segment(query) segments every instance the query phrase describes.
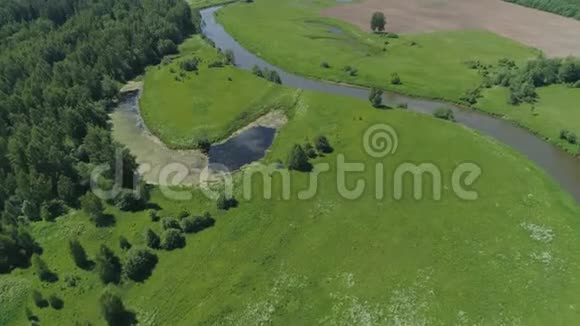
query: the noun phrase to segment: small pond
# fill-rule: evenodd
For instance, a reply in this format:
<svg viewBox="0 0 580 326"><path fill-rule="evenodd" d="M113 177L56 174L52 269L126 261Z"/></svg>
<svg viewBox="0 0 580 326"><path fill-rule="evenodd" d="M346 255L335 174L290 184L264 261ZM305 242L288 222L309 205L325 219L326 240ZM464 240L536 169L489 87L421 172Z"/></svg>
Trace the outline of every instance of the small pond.
<svg viewBox="0 0 580 326"><path fill-rule="evenodd" d="M209 152L209 165L215 164L224 166L230 171L234 171L239 169L245 165L262 159L268 149L272 144L276 133L276 129L261 126L257 126L244 131L223 143L212 146Z"/></svg>

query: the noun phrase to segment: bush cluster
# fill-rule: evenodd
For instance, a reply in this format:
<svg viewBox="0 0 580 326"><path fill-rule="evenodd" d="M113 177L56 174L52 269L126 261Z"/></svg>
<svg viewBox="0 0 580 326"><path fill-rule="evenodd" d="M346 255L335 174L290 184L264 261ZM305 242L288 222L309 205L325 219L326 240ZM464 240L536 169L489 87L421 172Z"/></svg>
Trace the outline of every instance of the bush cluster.
<svg viewBox="0 0 580 326"><path fill-rule="evenodd" d="M267 68L260 68L258 65L254 66L252 70L253 74L261 78L267 79L269 81L278 84L282 84L282 81L280 76L278 72L274 70L270 70Z"/></svg>

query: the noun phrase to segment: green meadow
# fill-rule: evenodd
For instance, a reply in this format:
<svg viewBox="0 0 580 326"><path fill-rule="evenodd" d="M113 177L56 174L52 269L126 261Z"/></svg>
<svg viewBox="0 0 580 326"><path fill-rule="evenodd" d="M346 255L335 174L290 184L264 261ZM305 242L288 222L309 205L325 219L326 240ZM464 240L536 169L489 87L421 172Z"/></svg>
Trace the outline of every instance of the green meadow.
<svg viewBox="0 0 580 326"><path fill-rule="evenodd" d="M253 191L247 200L242 192L243 175L236 175L236 196L240 202L238 208L219 212L213 202L194 189L190 200L181 202L164 198L161 188L154 190L151 202L161 206L161 217L176 216L182 209L198 215L208 211L217 219L215 227L187 237L187 247L172 252L156 251L160 260L151 277L142 284L127 280L114 289L143 325L309 325L314 324L333 325L390 324L398 321L407 324L449 324L460 323L507 324L517 321L527 325L543 324L556 318L563 324L570 324L579 318L577 313L580 269L577 206L540 170L510 149L458 125L402 110L375 110L364 101L305 92L289 112L290 120L280 132L264 163L284 160L293 144L304 142L322 134L328 137L335 152L312 160L315 168L326 162L331 170L320 174L316 196L307 200L298 200L298 193L308 187L312 174L291 172L291 200L283 200L281 178L273 174L273 200L263 200L263 182L259 174L250 179ZM45 250L44 259L61 280L55 284L41 283L31 270L18 270L2 280L2 286L12 288L11 299L2 305L3 324L26 324L22 306L29 306L45 325L75 324L90 320L94 326L103 324L97 302L103 288L95 273L76 269L68 252L67 240L78 238L93 258L101 243L109 244L124 261L126 253L118 247L118 238L123 235L135 246L144 246L143 232L146 227L161 231L160 222L152 222L146 212L124 213L110 206L107 211L116 217L116 226L97 229L82 212L72 212L53 223L40 222L34 225L33 234ZM412 178L404 178L405 197L399 201L393 199L392 177L397 166L404 162L430 162L438 166L443 176L442 201L433 200L430 189L425 191L425 199L418 201L411 198ZM366 129L378 123L387 123L397 131L400 144L396 153L383 159L372 159L360 145ZM469 189L479 192L479 200L465 201L457 198L452 190L451 173L463 161L477 162L484 173ZM349 174L345 183L352 189L360 179L368 184L361 198L351 200L338 195L336 161L343 154L347 161L365 163L365 172ZM46 295L57 292L64 300L64 309L35 309L29 294L34 288ZM385 200L374 199L375 175L374 168L379 162L385 165ZM78 279L74 288L62 281L71 277ZM513 181L498 189L497 179ZM261 166L253 166L248 171L260 171Z"/></svg>
<svg viewBox="0 0 580 326"><path fill-rule="evenodd" d="M300 0L258 0L251 4L239 3L227 6L217 13L219 20L226 28L243 46L274 64L301 75L333 81L377 87L411 95L459 102L465 92L479 86L483 78L474 70L468 69L465 63L469 61L479 61L483 64L496 64L500 58L509 58L520 65L540 54L539 50L531 49L516 42L482 30L464 30L418 34L405 34L396 39L364 32L345 22L319 16L321 8L337 5L333 0L310 1ZM507 90L498 89L484 92L484 97L475 107L480 110L502 116L527 128L572 153L576 153L578 148L558 139L560 129L579 130L577 90L558 86L539 90L540 98L534 114L529 114L529 106L515 107L508 105ZM391 80L392 73L397 73L402 81L402 85L392 85ZM357 76L352 76L343 70L346 65L358 69ZM331 68L322 68L322 62L328 63Z"/></svg>
<svg viewBox="0 0 580 326"><path fill-rule="evenodd" d="M573 145L564 140L560 139L560 130L565 129L580 135L580 89L567 87L562 85L551 85L553 86L543 87L538 89L538 94L539 98L537 103L531 104L527 103L516 106L509 105L506 100L508 93L507 89L503 88L495 88L484 91L484 96L478 103L476 107L491 113L504 116L507 119L512 120L526 128L538 133L540 136L574 154L580 154L580 149L577 145Z"/></svg>
<svg viewBox="0 0 580 326"><path fill-rule="evenodd" d="M151 220L148 211L124 212L108 204L105 211L116 219L113 226L97 228L83 211L73 210L52 222L31 223L31 233L44 249L43 259L60 280L54 284L40 281L33 268L15 270L10 275L0 275L0 325L30 325L23 308L28 308L45 325L107 325L97 304L105 288L118 294L142 325L509 325L577 324L580 319L580 255L580 207L549 176L514 150L461 125L401 109L377 110L364 100L291 89L267 81L229 65L213 68L207 65L225 58L197 35L184 42L171 60L146 70L140 106L146 126L170 148L192 148L200 138L219 141L271 110L281 109L288 117L263 161L234 174L234 194L240 205L225 212L198 188L173 188L191 196L185 200L171 199L166 188L154 187L150 203L159 207L159 217L177 217L183 210L198 216L208 211L216 220L214 227L186 236L187 247L172 251L154 250L159 260L151 276L141 283L124 278L119 286L103 286L96 272L77 269L69 253L68 240L77 238L93 260L102 244L108 245L125 263L128 253L119 246L120 236L126 237L134 248L146 247L144 232L148 227L161 234L162 224ZM237 3L220 12L219 18L241 43L280 67L308 76L340 82L377 86L406 93L457 101L463 93L481 82L479 74L465 67L465 59L493 63L505 55L523 62L537 52L485 31L464 31L405 36L395 39L366 34L343 23L318 17L317 10L335 1L257 0L254 4ZM488 89L478 108L507 116L529 127L551 135L562 125L576 131L571 90L552 86L542 90L533 113L528 106L507 107L503 89ZM434 179L425 177L422 200L413 199L414 180L409 175L402 179L403 199L394 199L395 172L401 164L433 164L441 174L441 201L433 198ZM289 172L289 183L282 177L287 171L283 165L294 145L312 142L320 134L327 137L334 151L311 159L313 173ZM363 147L365 131L378 124L388 124L397 132L398 150L383 158L373 158ZM476 201L458 198L452 172L464 162L475 162L482 174L473 184L459 180L463 187L478 194ZM349 189L365 184L362 195L348 199L339 191L339 159L364 165L364 170L347 174L343 180ZM36 289L46 297L55 293L65 301L62 310L36 308L30 295ZM198 57L198 71L183 72L180 62ZM272 199L264 199L267 185L262 176L272 179ZM404 84L390 85L390 74L398 72ZM316 184L314 196L302 200L299 195ZM358 74L352 77L342 70L346 64L357 68ZM342 28L343 35L329 31L325 24ZM375 199L377 186L384 191L383 199ZM565 112L561 106L563 96L570 102ZM192 5L203 6L207 1L191 1ZM285 199L284 186L288 186L290 197ZM377 165L385 174L377 176Z"/></svg>
<svg viewBox="0 0 580 326"><path fill-rule="evenodd" d="M521 62L534 56L539 52L515 42L486 31L472 30L403 35L399 39L365 32L345 22L320 16L319 11L326 7L336 5L336 1L329 0L315 1L297 0L258 0L250 4L241 2L225 7L217 13L218 19L230 34L249 50L270 62L285 69L302 75L339 82L372 86L413 95L458 101L463 94L481 83L481 78L476 72L466 68L465 61L478 60L485 64L493 64L505 56ZM402 85L391 85L392 73L397 73L401 78ZM352 76L343 70L347 65L358 69L358 75ZM332 68L322 68L322 62L328 63Z"/></svg>
<svg viewBox="0 0 580 326"><path fill-rule="evenodd" d="M208 68L209 63L224 61L224 57L199 37L199 35L185 41L179 48L180 53L172 58L172 62L166 65L162 64L148 69L144 78L144 90L140 100L140 108L143 118L149 129L171 148L193 148L201 138L216 142L226 138L238 129L246 125L273 108L285 108L292 97L287 96L288 90L283 87L254 76L250 73L228 65L222 67ZM189 72L180 69L180 63L193 58L199 59L198 70Z"/></svg>

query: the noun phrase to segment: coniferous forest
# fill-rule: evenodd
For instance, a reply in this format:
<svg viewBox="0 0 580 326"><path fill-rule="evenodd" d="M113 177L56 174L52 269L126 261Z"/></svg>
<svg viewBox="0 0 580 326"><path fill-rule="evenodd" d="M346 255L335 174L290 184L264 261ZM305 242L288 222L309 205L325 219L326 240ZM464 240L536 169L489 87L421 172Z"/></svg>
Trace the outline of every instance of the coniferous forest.
<svg viewBox="0 0 580 326"><path fill-rule="evenodd" d="M25 229L26 224L42 219L50 220L62 214L69 207L78 207L79 199L89 188L90 173L95 166L107 165L114 166L116 153L121 153L124 170L123 186L127 188L133 186L133 174L137 165L130 153L112 140L107 115L123 83L143 72L146 66L159 62L164 55L175 51L176 45L195 30L190 7L182 0L0 0L0 109L0 273L7 272L17 267L30 265L30 255L41 250ZM98 181L106 185L113 184L114 172L110 168L110 173Z"/></svg>

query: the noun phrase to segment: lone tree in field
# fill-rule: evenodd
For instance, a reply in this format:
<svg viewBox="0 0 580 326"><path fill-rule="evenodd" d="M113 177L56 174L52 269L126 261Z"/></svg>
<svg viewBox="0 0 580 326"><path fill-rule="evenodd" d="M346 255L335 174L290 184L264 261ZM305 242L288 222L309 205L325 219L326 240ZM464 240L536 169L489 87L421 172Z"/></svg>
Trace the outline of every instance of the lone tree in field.
<svg viewBox="0 0 580 326"><path fill-rule="evenodd" d="M382 32L385 31L386 21L386 19L384 13L380 12L376 12L372 15L371 22L371 27L372 31L378 32Z"/></svg>

